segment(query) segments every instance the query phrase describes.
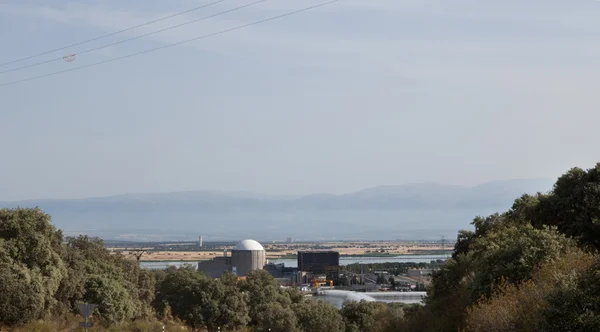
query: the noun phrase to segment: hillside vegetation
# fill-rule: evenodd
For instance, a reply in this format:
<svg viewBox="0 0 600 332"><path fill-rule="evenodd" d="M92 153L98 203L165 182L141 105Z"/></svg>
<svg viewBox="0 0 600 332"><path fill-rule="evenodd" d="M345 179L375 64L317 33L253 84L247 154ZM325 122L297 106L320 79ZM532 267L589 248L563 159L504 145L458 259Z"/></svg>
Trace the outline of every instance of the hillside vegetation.
<svg viewBox="0 0 600 332"><path fill-rule="evenodd" d="M129 331L158 331L165 323L167 330L177 331L184 327L212 331L270 331L301 332L328 331L351 332L432 331L600 331L600 261L596 255L600 245L600 163L588 170L574 168L559 178L550 193L519 196L508 211L474 219L473 230L459 232L452 258L435 274L424 306L389 305L378 303L347 303L340 311L322 302L307 301L295 290L281 289L265 271L252 271L246 280L238 281L231 273L218 280L208 278L190 268L148 271L119 255L109 255L101 240L84 236L69 238L64 243L62 233L51 224L49 215L38 209L0 209L0 325L19 331L71 331L77 326L76 303L86 302L99 304L93 317L98 326L92 330Z"/></svg>
<svg viewBox="0 0 600 332"><path fill-rule="evenodd" d="M552 191L546 194L524 195L516 199L510 211L485 217L477 217L473 222L474 230L459 232L453 256L434 277L425 306L408 317L402 331L600 331L600 288L597 279L600 274L600 261L596 253L600 247L600 163L588 170L573 168L557 180Z"/></svg>

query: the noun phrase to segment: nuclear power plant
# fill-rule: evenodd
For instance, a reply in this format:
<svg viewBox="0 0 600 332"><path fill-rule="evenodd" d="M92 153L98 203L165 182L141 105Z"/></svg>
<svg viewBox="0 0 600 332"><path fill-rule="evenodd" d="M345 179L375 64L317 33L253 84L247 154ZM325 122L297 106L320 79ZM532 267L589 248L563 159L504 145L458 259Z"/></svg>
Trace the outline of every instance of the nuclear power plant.
<svg viewBox="0 0 600 332"><path fill-rule="evenodd" d="M266 256L265 251L262 245L256 241L248 239L238 243L232 251L231 260L233 268L233 272L239 276L246 276L247 273L252 270L262 270L266 262Z"/></svg>
<svg viewBox="0 0 600 332"><path fill-rule="evenodd" d="M237 243L235 247L231 251L231 256L227 256L227 252L225 249L223 257L217 257L209 261L203 261L198 263L198 270L204 272L208 277L218 278L224 273L228 271L238 276L242 277L246 276L249 271L256 270L262 270L266 262L266 256L264 248L260 243L254 240L248 239Z"/></svg>

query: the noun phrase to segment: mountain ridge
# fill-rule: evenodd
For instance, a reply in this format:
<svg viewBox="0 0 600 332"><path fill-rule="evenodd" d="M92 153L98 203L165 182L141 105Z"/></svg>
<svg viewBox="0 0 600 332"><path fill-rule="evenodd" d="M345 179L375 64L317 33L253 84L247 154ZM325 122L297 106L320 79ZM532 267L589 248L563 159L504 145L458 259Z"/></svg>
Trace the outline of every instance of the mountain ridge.
<svg viewBox="0 0 600 332"><path fill-rule="evenodd" d="M551 190L553 182L549 179L525 179L521 180L494 181L470 187L427 183L417 183L394 186L378 186L343 194L317 194L292 197L243 192L232 192L207 190L159 193L128 194L78 199L43 199L9 202L0 202L0 208L29 207L37 206L51 215L57 227L69 232L80 230L91 235L95 232L109 238L121 234L127 229L166 236L165 228L171 230L172 237L201 233L207 237L234 236L240 238L289 237L315 236L343 238L347 236L367 235L371 238L403 237L413 233L420 236L429 232L455 234L457 230L468 226L473 217L503 211L511 207L513 200L526 193L532 194Z"/></svg>
<svg viewBox="0 0 600 332"><path fill-rule="evenodd" d="M386 190L431 187L438 189L474 189L493 185L513 183L536 182L553 183L551 179L547 178L532 178L530 179L518 179L489 181L484 183L472 186L468 186L436 183L437 182L415 182L396 185L382 185L370 187L348 193L336 194L323 192L301 195L289 195L267 194L249 191L236 191L214 190L209 189L201 190L188 190L161 192L153 192L143 193L137 192L100 196L94 196L78 198L42 198L0 201L0 204L5 204L27 202L50 201L76 201L117 199L121 198L138 199L142 197L173 196L181 196L186 194L196 196L201 195L208 195L232 198L247 198L281 200L296 200L305 198L326 197L340 197L357 195L365 192Z"/></svg>

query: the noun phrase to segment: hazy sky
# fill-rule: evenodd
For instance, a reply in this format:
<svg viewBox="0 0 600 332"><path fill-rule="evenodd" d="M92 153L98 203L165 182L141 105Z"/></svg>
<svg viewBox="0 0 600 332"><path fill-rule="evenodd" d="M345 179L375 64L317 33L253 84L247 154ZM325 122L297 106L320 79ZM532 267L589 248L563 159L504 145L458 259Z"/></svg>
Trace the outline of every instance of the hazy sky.
<svg viewBox="0 0 600 332"><path fill-rule="evenodd" d="M597 90L600 73L600 2L589 0L342 0L326 7L183 45L69 73L0 88L0 200L94 196L125 193L207 189L242 190L287 194L324 192L341 193L378 185L425 181L469 185L497 179L555 177L573 166L592 167L600 158L599 139L600 103ZM212 1L173 0L93 1L4 0L0 4L0 59L3 63L133 26ZM152 36L81 55L73 63L58 61L0 75L0 84L105 60L229 28L322 2L318 0L269 0L256 6ZM250 3L255 0L227 0L217 5L139 29L21 63L0 67L1 71L81 51Z"/></svg>

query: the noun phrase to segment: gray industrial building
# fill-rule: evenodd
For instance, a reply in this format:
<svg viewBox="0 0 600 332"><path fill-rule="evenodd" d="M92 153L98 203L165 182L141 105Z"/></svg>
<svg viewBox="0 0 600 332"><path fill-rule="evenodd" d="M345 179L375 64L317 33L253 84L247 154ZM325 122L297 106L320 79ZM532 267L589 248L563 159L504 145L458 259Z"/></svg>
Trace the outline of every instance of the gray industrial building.
<svg viewBox="0 0 600 332"><path fill-rule="evenodd" d="M228 271L240 276L246 276L249 271L254 270L262 270L266 262L266 256L265 251L262 245L256 241L248 239L240 242L231 250L231 256L227 257L227 251L225 251L223 257L217 257L209 261L203 261L198 263L198 270L204 272L208 277L218 278L224 273Z"/></svg>
<svg viewBox="0 0 600 332"><path fill-rule="evenodd" d="M281 284L286 285L294 285L299 283L302 279L302 274L298 272L298 268L294 267L285 267L284 263L275 264L273 263L269 263L264 266L264 270L268 272L272 276Z"/></svg>

